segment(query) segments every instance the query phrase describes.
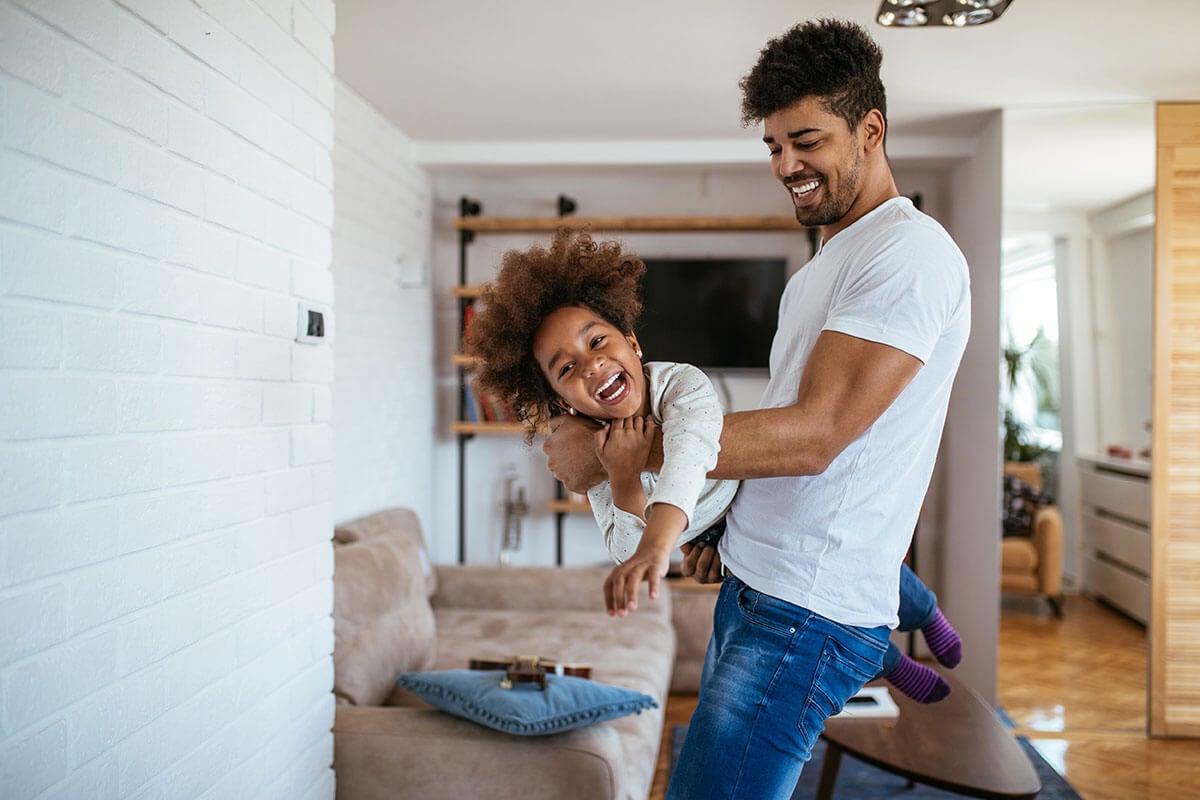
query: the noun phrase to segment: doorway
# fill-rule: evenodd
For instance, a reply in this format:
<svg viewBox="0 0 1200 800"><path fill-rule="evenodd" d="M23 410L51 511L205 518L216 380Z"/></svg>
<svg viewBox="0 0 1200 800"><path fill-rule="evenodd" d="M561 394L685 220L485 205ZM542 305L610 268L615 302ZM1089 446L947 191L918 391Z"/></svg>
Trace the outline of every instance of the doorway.
<svg viewBox="0 0 1200 800"><path fill-rule="evenodd" d="M1135 458L1148 446L1152 355L1153 218L1155 133L1153 108L1149 103L1106 107L1006 111L1005 226L1002 274L1002 407L1008 411L1006 459L1037 461L1042 467L1046 496L1062 510L1064 587L1068 596L1061 621L1039 597L1001 596L1000 699L1016 706L1018 727L1084 737L1096 735L1086 714L1080 714L1080 665L1114 661L1103 645L1119 638L1126 688L1146 676L1146 626L1088 595L1089 542L1079 515L1081 458L1104 457L1110 446ZM1147 715L1144 689L1133 687L1119 725L1124 735L1145 735ZM1041 680L1013 675L1012 632L1039 644L1032 661ZM1096 158L1102 152L1121 154L1108 176L1125 187L1116 195L1104 195ZM1069 653L1058 645L1064 635L1071 641ZM1039 159L1021 158L1022 146ZM1035 686L1043 699L1031 700ZM1086 635L1071 634L1082 624ZM1049 178L1058 186L1042 187Z"/></svg>

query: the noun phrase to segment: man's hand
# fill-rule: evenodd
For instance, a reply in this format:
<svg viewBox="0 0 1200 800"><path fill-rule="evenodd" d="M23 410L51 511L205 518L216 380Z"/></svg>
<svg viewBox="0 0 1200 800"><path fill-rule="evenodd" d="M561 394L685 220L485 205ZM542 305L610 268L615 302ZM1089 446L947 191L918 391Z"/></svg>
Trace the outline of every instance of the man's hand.
<svg viewBox="0 0 1200 800"><path fill-rule="evenodd" d="M547 465L552 474L571 491L584 493L608 477L598 458L593 436L601 428L593 421L575 416L561 415L552 419L549 424L551 432L542 445L543 451L547 457Z"/></svg>
<svg viewBox="0 0 1200 800"><path fill-rule="evenodd" d="M681 567L681 573L686 577L691 577L701 584L722 582L723 578L721 562L716 545L704 544L697 545L689 542L680 546L684 556Z"/></svg>

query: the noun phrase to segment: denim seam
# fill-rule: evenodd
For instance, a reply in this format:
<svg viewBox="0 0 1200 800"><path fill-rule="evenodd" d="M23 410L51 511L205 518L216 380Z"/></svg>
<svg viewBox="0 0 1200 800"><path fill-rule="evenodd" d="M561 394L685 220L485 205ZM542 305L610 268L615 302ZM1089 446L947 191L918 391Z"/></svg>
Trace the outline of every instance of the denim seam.
<svg viewBox="0 0 1200 800"><path fill-rule="evenodd" d="M888 647L888 642L878 640L864 634L860 630L850 626L838 625L837 634L849 634L854 641L866 648L875 655L875 659L881 661L886 655ZM852 669L857 673L866 674L868 681L876 677L877 673L864 673L861 667L841 655L837 650L841 649L846 650L848 654L858 656L868 660L873 658L868 655L855 652L836 635L831 637L835 646L830 654L834 659Z"/></svg>
<svg viewBox="0 0 1200 800"><path fill-rule="evenodd" d="M873 649L877 649L881 653L886 651L887 647L887 640L880 641L862 632L858 627L836 622L830 619L830 623L837 627L838 630L852 636L859 641Z"/></svg>
<svg viewBox="0 0 1200 800"><path fill-rule="evenodd" d="M810 710L816 705L814 696L818 690L817 687L824 676L825 669L829 660L829 638L826 634L818 660L800 716L797 722L797 727L804 738L808 739L808 733L805 727L805 722L809 715Z"/></svg>
<svg viewBox="0 0 1200 800"><path fill-rule="evenodd" d="M772 695L787 665L791 663L795 647L800 635L808 626L811 616L798 625L792 628L787 647L780 659L773 674L764 691L761 700L756 704L755 719L755 726L764 712L767 698ZM747 753L750 746L748 742L738 766L731 788L730 797L736 797L741 787ZM809 686L809 700L814 689L813 685ZM740 601L737 608L742 609Z"/></svg>
<svg viewBox="0 0 1200 800"><path fill-rule="evenodd" d="M830 656L830 660L835 661L844 668L863 678L864 683L870 681L875 677L875 673L864 671L862 667L843 657L835 652L831 652Z"/></svg>

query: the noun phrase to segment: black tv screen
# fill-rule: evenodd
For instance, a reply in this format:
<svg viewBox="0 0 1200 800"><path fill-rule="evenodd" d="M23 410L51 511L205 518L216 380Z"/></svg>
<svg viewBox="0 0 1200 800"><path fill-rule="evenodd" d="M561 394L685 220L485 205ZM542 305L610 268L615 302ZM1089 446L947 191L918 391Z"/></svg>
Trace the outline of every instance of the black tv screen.
<svg viewBox="0 0 1200 800"><path fill-rule="evenodd" d="M646 361L678 361L709 369L766 369L769 364L769 351L777 325L779 303L787 277L786 258L645 258L646 271L642 282L644 309L638 335Z"/></svg>

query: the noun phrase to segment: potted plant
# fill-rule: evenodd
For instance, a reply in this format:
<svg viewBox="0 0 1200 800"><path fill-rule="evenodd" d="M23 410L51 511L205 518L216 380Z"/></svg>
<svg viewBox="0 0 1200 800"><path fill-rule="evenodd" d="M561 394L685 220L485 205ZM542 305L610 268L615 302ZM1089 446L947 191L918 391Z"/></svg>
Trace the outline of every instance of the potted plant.
<svg viewBox="0 0 1200 800"><path fill-rule="evenodd" d="M1008 330L1007 343L1002 350L1003 390L1002 402L1004 435L1003 456L1006 462L1038 462L1042 467L1044 489L1052 492L1056 470L1057 453L1043 438L1036 435L1035 427L1057 427L1060 408L1057 377L1057 343L1048 337L1040 325L1034 336L1024 345L1018 344L1012 331ZM1049 423L1039 426L1038 422Z"/></svg>

